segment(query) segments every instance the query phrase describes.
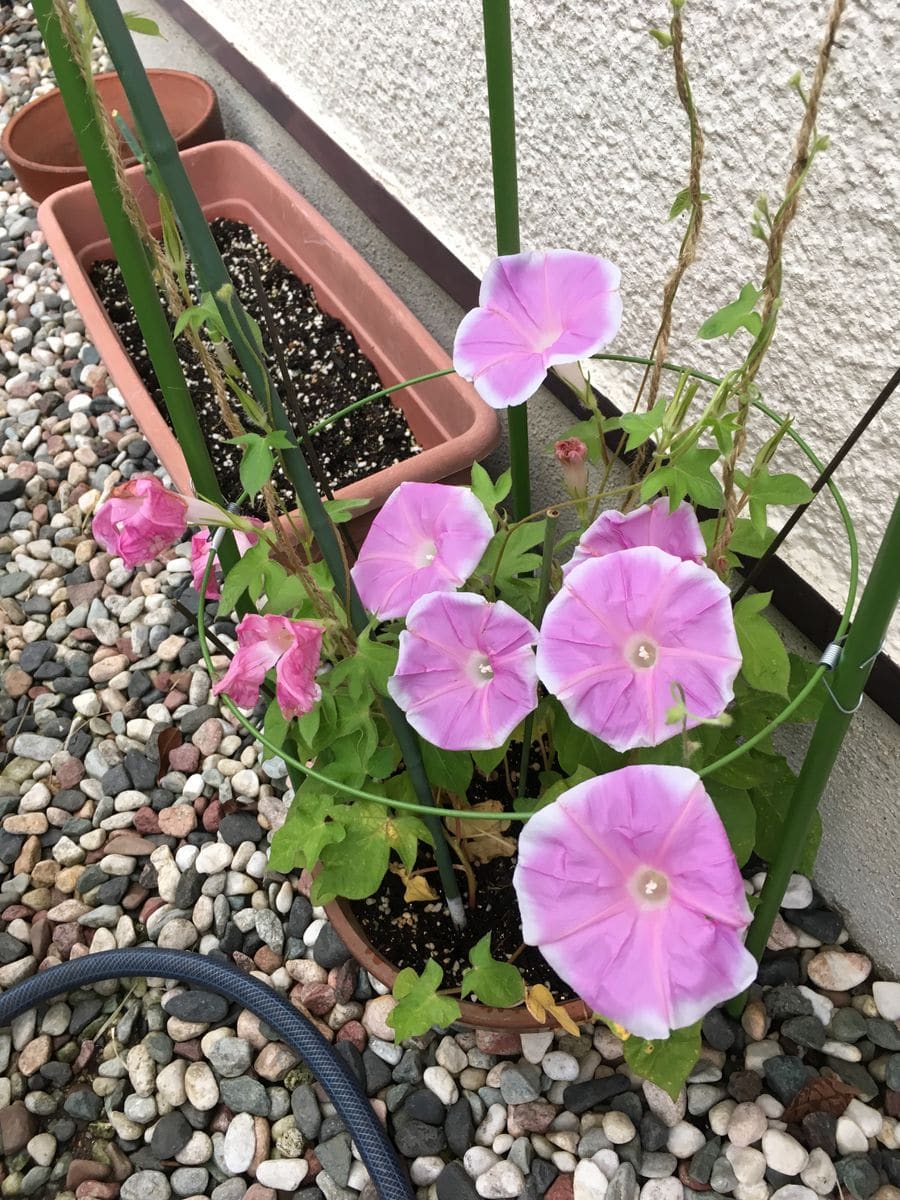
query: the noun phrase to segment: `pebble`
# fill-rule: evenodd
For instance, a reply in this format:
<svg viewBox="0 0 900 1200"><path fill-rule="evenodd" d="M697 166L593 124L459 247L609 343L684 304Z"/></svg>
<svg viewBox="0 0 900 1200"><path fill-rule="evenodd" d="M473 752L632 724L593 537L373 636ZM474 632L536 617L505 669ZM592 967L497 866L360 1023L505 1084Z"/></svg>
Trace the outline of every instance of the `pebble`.
<svg viewBox="0 0 900 1200"><path fill-rule="evenodd" d="M862 983L867 979L872 969L872 961L863 954L832 949L819 952L808 963L807 972L810 979L818 987L831 992L841 992L848 991Z"/></svg>
<svg viewBox="0 0 900 1200"><path fill-rule="evenodd" d="M762 1138L762 1150L768 1166L783 1175L794 1176L799 1174L808 1163L808 1154L805 1148L790 1135L778 1129L768 1129Z"/></svg>

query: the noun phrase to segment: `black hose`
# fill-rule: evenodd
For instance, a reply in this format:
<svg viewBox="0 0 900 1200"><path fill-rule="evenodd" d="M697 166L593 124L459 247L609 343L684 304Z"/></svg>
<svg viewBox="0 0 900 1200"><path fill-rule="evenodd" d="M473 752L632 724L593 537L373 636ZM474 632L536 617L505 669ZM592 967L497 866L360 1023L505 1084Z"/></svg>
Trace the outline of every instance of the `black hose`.
<svg viewBox="0 0 900 1200"><path fill-rule="evenodd" d="M229 964L203 957L195 952L157 948L136 948L93 953L48 969L17 984L0 995L0 1028L39 1004L79 988L110 979L130 977L159 977L197 985L239 1004L265 1022L303 1059L326 1091L356 1145L382 1200L413 1200L413 1194L399 1160L379 1120L350 1069L322 1035L284 997L266 985Z"/></svg>

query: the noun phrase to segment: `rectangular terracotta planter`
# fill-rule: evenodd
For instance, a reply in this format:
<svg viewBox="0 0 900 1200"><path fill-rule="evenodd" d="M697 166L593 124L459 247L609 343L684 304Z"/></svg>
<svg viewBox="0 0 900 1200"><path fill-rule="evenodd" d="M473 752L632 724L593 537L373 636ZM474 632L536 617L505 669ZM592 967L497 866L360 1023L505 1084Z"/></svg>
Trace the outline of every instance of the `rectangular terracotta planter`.
<svg viewBox="0 0 900 1200"><path fill-rule="evenodd" d="M451 366L448 355L378 275L331 225L249 146L235 141L221 141L186 150L181 157L208 220L223 217L247 223L299 278L313 285L320 306L349 327L386 386ZM179 491L191 492L191 480L182 450L139 377L86 273L95 259L112 257L110 243L89 182L63 189L42 202L37 216L90 336L142 432ZM498 417L459 376L451 375L395 393L391 400L403 410L421 453L337 491L338 497L371 499L371 511L379 507L402 480L466 482L471 464L493 449L499 438ZM139 166L125 173L153 230L159 229L157 202Z"/></svg>

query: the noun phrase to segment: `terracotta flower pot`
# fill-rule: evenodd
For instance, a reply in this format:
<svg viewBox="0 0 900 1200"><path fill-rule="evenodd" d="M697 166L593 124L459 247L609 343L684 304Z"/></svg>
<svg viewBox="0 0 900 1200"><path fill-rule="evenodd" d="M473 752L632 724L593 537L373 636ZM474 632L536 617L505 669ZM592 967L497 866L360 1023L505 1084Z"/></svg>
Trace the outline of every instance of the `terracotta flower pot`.
<svg viewBox="0 0 900 1200"><path fill-rule="evenodd" d="M267 245L273 255L314 288L319 305L349 328L386 386L414 376L449 368L450 358L388 286L328 222L252 149L240 142L222 141L187 150L181 156L208 220L223 217L249 224ZM54 194L41 205L38 218L88 331L143 434L180 491L191 491L190 475L181 448L138 375L88 277L87 270L95 260L111 256L110 244L89 183ZM406 480L466 482L472 463L487 454L499 441L498 415L458 376L450 375L394 393L392 400L403 411L422 452L335 492L337 497L371 500L368 512L378 508L399 483ZM138 166L127 171L129 182L151 225L158 228L156 198Z"/></svg>
<svg viewBox="0 0 900 1200"><path fill-rule="evenodd" d="M400 969L387 960L373 947L347 902L336 900L326 906L327 916L356 961L383 984L392 987ZM501 1032L526 1033L557 1027L552 1019L546 1024L536 1021L524 1006L510 1009L495 1008L471 1001L460 1001L461 1023L471 1027ZM575 1023L583 1023L591 1020L591 1010L580 1000L571 1000L562 1006Z"/></svg>
<svg viewBox="0 0 900 1200"><path fill-rule="evenodd" d="M3 130L0 144L20 184L29 196L39 202L60 189L85 181L87 177L59 90L55 89L30 102L17 112ZM224 132L216 94L205 80L190 73L165 69L151 69L148 73L153 89L180 150L223 138ZM130 127L134 128L132 114L117 74L110 72L94 76L100 100L108 111L118 110ZM126 161L133 164L134 157L129 155Z"/></svg>

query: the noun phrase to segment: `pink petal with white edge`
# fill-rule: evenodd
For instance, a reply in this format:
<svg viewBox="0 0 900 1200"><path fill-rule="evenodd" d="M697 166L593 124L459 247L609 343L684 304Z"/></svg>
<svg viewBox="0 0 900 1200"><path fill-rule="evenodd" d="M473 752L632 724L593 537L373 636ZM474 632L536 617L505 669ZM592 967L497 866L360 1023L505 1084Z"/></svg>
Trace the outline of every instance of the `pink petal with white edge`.
<svg viewBox="0 0 900 1200"><path fill-rule="evenodd" d="M404 616L416 600L431 592L452 591L465 582L477 565L493 533L492 524L482 504L468 488L431 483L403 482L391 495L373 521L351 573L364 606L384 620Z"/></svg>
<svg viewBox="0 0 900 1200"><path fill-rule="evenodd" d="M684 501L671 513L668 498L662 497L627 514L612 510L601 513L582 535L570 559L563 567L564 578L583 561L639 546L654 546L685 561L703 562L707 550L694 508Z"/></svg>
<svg viewBox="0 0 900 1200"><path fill-rule="evenodd" d="M621 323L620 272L613 264L598 256L567 250L525 252L492 260L482 281L478 308L467 314L456 333L453 362L461 377L471 380L485 401L497 409L522 403L536 391L549 367L573 361L596 353L614 337Z"/></svg>
<svg viewBox="0 0 900 1200"><path fill-rule="evenodd" d="M683 688L690 717L687 728L721 713L733 697L733 683L741 663L728 590L713 572L693 562L685 562L654 547L637 547L585 561L569 574L545 612L537 652L538 674L543 683L561 702L573 721L617 750L657 745L677 732L665 719L677 699L674 684Z"/></svg>
<svg viewBox="0 0 900 1200"><path fill-rule="evenodd" d="M738 936L751 920L741 879L718 814L695 773L681 767L631 766L573 787L553 804L534 815L522 831L514 880L526 943L538 945L551 967L593 1008L641 1037L660 1038L701 1018L714 1005L743 990L755 976L756 964ZM695 841L689 863L682 857L692 836Z"/></svg>
<svg viewBox="0 0 900 1200"><path fill-rule="evenodd" d="M532 647L538 630L504 602L489 603L485 598L469 593L434 594L419 599L408 612L406 629L400 636L400 652L396 670L388 681L388 691L416 731L439 748L454 750L495 748L503 743L512 731L537 704L537 680Z"/></svg>

